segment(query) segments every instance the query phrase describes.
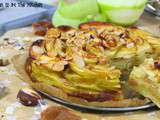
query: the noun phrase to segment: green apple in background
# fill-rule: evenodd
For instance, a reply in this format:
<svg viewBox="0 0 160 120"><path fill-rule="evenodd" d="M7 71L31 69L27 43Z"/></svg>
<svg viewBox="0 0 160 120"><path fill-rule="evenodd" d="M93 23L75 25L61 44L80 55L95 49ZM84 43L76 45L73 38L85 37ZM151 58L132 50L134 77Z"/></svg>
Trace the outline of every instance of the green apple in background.
<svg viewBox="0 0 160 120"><path fill-rule="evenodd" d="M60 0L59 5L56 11L53 16L53 18L52 20L54 25L57 26L64 25L68 25L74 27L78 27L81 23L89 21L106 21L106 16L103 15L99 13L99 9L98 7L97 0L66 0L70 2L66 2L65 0Z"/></svg>
<svg viewBox="0 0 160 120"><path fill-rule="evenodd" d="M75 27L84 22L91 21L103 21L108 22L106 21L113 23L126 26L131 25L137 21L143 12L146 4L148 0L60 0L59 3L58 7L54 15L53 16L53 23L55 26L64 25L69 25Z"/></svg>
<svg viewBox="0 0 160 120"><path fill-rule="evenodd" d="M74 27L78 27L78 25L84 22L86 22L86 20L84 19L72 19L66 18L59 13L59 11L56 11L54 14L53 19L52 17L52 22L54 25L55 26L66 25Z"/></svg>
<svg viewBox="0 0 160 120"><path fill-rule="evenodd" d="M139 18L143 12L146 4L147 2L147 0L97 0L98 2L98 4L102 13L106 15L106 16L112 24L113 23L114 23L122 25L130 25L136 22Z"/></svg>
<svg viewBox="0 0 160 120"><path fill-rule="evenodd" d="M98 14L94 16L88 15L87 17L80 19L73 19L67 18L63 16L58 12L60 11L56 11L54 14L53 19L52 17L52 22L54 25L55 26L66 25L74 27L77 27L82 23L89 21L100 21L105 22L106 21L106 17L104 15Z"/></svg>
<svg viewBox="0 0 160 120"><path fill-rule="evenodd" d="M98 7L97 0L74 0L74 2L66 2L66 0L60 0L60 2L58 8L59 13L63 16L67 18L76 19L81 19L87 17L89 15L95 15L99 13L99 9Z"/></svg>
<svg viewBox="0 0 160 120"><path fill-rule="evenodd" d="M107 22L108 21L105 15L101 13L97 14L96 16L94 16L93 20L90 21L96 21Z"/></svg>

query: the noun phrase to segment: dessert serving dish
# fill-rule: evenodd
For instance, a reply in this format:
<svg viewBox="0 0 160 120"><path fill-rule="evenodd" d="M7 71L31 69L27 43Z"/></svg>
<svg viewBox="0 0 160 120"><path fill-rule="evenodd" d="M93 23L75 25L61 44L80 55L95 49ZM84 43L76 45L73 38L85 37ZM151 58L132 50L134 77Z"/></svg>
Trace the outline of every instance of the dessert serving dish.
<svg viewBox="0 0 160 120"><path fill-rule="evenodd" d="M127 28L103 22L88 22L80 25L79 28L73 28L69 26L50 27L48 31L43 31L44 38L33 42L29 49L29 54L17 56L12 60L16 63L20 63L16 61L21 59L21 65L15 64L17 70L24 74L31 86L36 90L57 102L74 107L75 107L93 110L112 111L122 111L142 109L152 107L155 105L151 103L152 95L143 94L144 91L140 89L136 89L136 87L140 87L134 78L134 70L146 60L150 58L155 59L155 63L158 60L160 43L159 45L159 38L153 36L149 33L134 27ZM148 94L148 86L145 90ZM154 65L153 67L159 71ZM159 76L155 79L159 80ZM140 77L138 80L141 81ZM157 102L153 100L153 102Z"/></svg>

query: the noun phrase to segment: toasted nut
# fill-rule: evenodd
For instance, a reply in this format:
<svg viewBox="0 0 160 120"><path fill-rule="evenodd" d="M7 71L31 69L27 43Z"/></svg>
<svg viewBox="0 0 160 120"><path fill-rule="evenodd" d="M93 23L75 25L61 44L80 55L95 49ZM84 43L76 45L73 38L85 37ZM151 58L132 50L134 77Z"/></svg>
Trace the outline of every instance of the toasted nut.
<svg viewBox="0 0 160 120"><path fill-rule="evenodd" d="M58 29L53 28L49 30L48 31L46 36L46 40L50 40L48 41L52 40L51 41L55 38L57 38L61 36L61 31Z"/></svg>
<svg viewBox="0 0 160 120"><path fill-rule="evenodd" d="M80 68L84 68L85 67L85 63L83 57L82 57L78 55L74 54L73 57L73 62Z"/></svg>
<svg viewBox="0 0 160 120"><path fill-rule="evenodd" d="M92 58L96 58L98 57L94 54L90 53L87 54L83 57L90 58L88 59Z"/></svg>
<svg viewBox="0 0 160 120"><path fill-rule="evenodd" d="M19 90L17 97L17 98L19 101L20 102L24 105L27 106L33 106L37 105L39 100L42 99L40 95L34 91L30 89L26 88Z"/></svg>
<svg viewBox="0 0 160 120"><path fill-rule="evenodd" d="M33 22L32 26L34 29L34 33L35 35L44 36L46 35L47 30L54 27L51 22L47 21L42 21L34 23Z"/></svg>
<svg viewBox="0 0 160 120"><path fill-rule="evenodd" d="M74 114L74 112L68 109L61 107L56 107L53 106L49 107L41 113L41 119L39 120L81 120L81 117L77 116L79 115Z"/></svg>
<svg viewBox="0 0 160 120"><path fill-rule="evenodd" d="M0 98L4 96L8 93L8 89L7 88L4 84L0 83Z"/></svg>
<svg viewBox="0 0 160 120"><path fill-rule="evenodd" d="M160 69L160 62L158 61L154 62L154 64L155 68Z"/></svg>
<svg viewBox="0 0 160 120"><path fill-rule="evenodd" d="M44 40L40 39L35 41L34 41L29 50L30 51L29 54L31 58L35 59L43 54L44 52L43 45L44 47Z"/></svg>
<svg viewBox="0 0 160 120"><path fill-rule="evenodd" d="M106 47L110 47L108 48L112 47L116 47L117 45L116 40L114 39L107 41L102 41L103 46Z"/></svg>
<svg viewBox="0 0 160 120"><path fill-rule="evenodd" d="M44 52L43 48L42 48L38 46L32 46L32 48L30 50L30 56L34 59L35 59L41 56Z"/></svg>
<svg viewBox="0 0 160 120"><path fill-rule="evenodd" d="M66 65L68 65L68 62L66 61L61 61L56 63L55 63L52 68L53 70L59 72L59 71L63 71Z"/></svg>
<svg viewBox="0 0 160 120"><path fill-rule="evenodd" d="M9 60L7 59L0 59L0 66L6 66L10 64Z"/></svg>

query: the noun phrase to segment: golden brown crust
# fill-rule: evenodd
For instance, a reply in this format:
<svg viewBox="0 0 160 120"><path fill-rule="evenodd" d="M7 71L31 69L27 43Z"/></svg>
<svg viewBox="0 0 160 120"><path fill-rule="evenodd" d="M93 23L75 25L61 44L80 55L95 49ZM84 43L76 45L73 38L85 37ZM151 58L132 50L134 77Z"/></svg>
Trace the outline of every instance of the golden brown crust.
<svg viewBox="0 0 160 120"><path fill-rule="evenodd" d="M80 24L79 27L81 29L88 29L92 27L99 28L100 27L113 26L112 24L104 22L100 22L94 21L93 22L89 22Z"/></svg>
<svg viewBox="0 0 160 120"><path fill-rule="evenodd" d="M58 29L63 32L66 32L70 30L75 29L69 26L64 25L62 26L58 26Z"/></svg>
<svg viewBox="0 0 160 120"><path fill-rule="evenodd" d="M74 97L69 96L62 91L62 90L55 87L54 86L46 85L42 83L32 83L32 87L36 89L37 90L44 92L52 96L62 99L71 103L74 103L87 106L92 106L107 107L123 107L138 106L144 105L148 103L149 101L145 99L134 98L132 99L125 99L118 101L113 101L97 102L89 102L85 100L80 98Z"/></svg>

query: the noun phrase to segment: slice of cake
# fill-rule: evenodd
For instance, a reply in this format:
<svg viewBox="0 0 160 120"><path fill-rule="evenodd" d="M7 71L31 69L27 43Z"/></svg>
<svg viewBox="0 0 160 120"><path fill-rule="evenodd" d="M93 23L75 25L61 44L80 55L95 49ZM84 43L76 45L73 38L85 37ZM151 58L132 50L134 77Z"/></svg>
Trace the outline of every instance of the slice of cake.
<svg viewBox="0 0 160 120"><path fill-rule="evenodd" d="M130 86L132 86L132 88L144 96L152 100L156 105L160 107L160 59L158 60L153 60L151 57L150 59L146 59L144 62L144 63L137 67L134 67L134 68L130 75L129 82Z"/></svg>

